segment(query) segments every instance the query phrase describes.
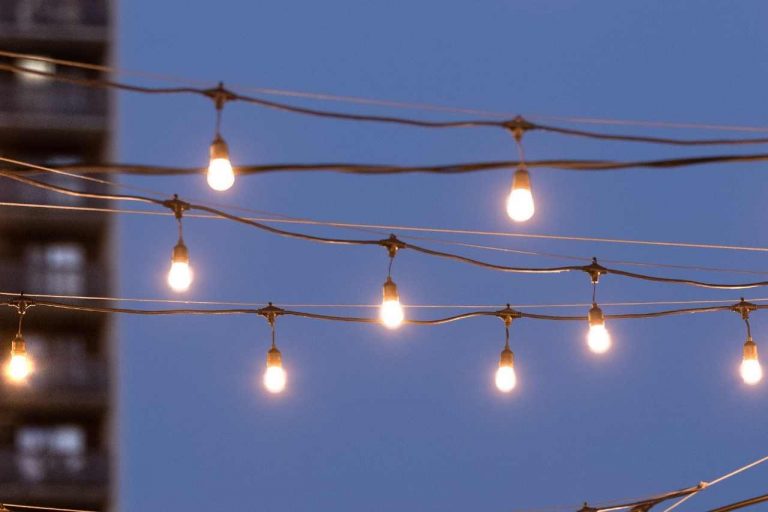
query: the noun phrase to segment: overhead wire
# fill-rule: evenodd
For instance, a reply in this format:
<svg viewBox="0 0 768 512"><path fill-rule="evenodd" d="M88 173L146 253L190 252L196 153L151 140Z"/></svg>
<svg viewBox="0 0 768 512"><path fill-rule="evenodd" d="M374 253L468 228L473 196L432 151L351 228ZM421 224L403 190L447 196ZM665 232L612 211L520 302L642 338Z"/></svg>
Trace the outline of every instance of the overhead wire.
<svg viewBox="0 0 768 512"><path fill-rule="evenodd" d="M768 137L750 138L681 139L677 138L626 134L615 134L570 128L531 122L519 116L506 120L471 119L447 121L437 121L391 116L351 113L317 109L268 100L264 98L240 94L224 89L221 83L219 88L173 87L148 87L108 80L73 76L39 70L35 70L11 64L0 63L0 70L17 73L31 74L62 82L92 87L108 88L136 93L165 95L174 94L192 94L210 98L220 101L238 101L276 110L315 117L349 121L394 124L422 128L500 128L506 130L521 129L525 131L536 130L570 136L584 137L601 140L648 143L681 146L739 145L768 144Z"/></svg>
<svg viewBox="0 0 768 512"><path fill-rule="evenodd" d="M324 162L310 163L291 163L251 165L247 164L237 166L238 174L245 175L281 172L320 172L329 171L349 174L372 175L390 175L416 173L430 173L449 175L498 170L506 170L517 167L523 163L521 160L501 160L482 162L467 162L438 165L422 165L412 166L387 164L331 163ZM660 159L627 161L568 159L528 160L524 162L528 168L545 168L568 171L593 171L600 172L639 169L666 169L726 163L754 163L768 160L768 153L711 155ZM191 175L199 175L202 169L197 167L178 167L100 162L60 165L51 168L59 170L73 171L73 174L124 174L158 176Z"/></svg>
<svg viewBox="0 0 768 512"><path fill-rule="evenodd" d="M77 295L69 294L50 294L1 291L0 296L9 297L18 297L22 295L32 299L61 299L79 301L91 301L196 305L237 306L255 308L262 307L270 301L228 301L152 298ZM671 305L717 304L733 304L733 298L717 299L671 300L621 301L600 302L602 306L611 307L625 307ZM362 309L379 308L381 304L329 303L290 303L278 301L284 307ZM402 306L407 309L491 309L498 308L498 304L406 304ZM582 308L591 306L592 302L578 302L574 303L514 303L509 306L514 309L551 308ZM750 298L745 300L752 303L768 302L768 298Z"/></svg>
<svg viewBox="0 0 768 512"><path fill-rule="evenodd" d="M43 189L77 197L141 202L171 209L172 211L193 210L205 212L268 232L290 238L337 245L345 245L395 247L399 249L407 249L427 255L469 264L488 269L511 273L534 274L555 274L575 271L592 273L612 274L640 280L673 284L680 284L704 288L739 290L760 287L768 285L768 281L762 281L739 283L716 283L699 280L675 278L644 274L606 267L597 264L596 260L590 265L574 265L554 267L528 267L500 265L457 254L432 249L399 240L392 234L389 239L379 240L347 239L318 236L282 229L203 205L183 202L176 197L164 201L148 197L122 194L103 194L78 191L38 181L15 173L0 170L0 176ZM45 170L45 166L29 165L33 169Z"/></svg>
<svg viewBox="0 0 768 512"><path fill-rule="evenodd" d="M407 231L452 233L450 230L439 228L366 224L356 224L283 216L283 218L271 217L248 217L249 220L271 223L281 223L332 227L378 233L382 234L389 231ZM435 243L491 251L585 262L592 261L589 257L548 252L517 249L465 242L440 238L411 235L403 235L399 238L429 241ZM118 208L39 203L25 203L0 201L0 207L11 207L104 213L169 217L174 214L164 211L141 210ZM645 267L665 268L709 272L734 273L757 275L768 275L768 271L693 265L672 264L618 259L600 259L605 263ZM223 220L217 215L188 213L184 218ZM510 233L496 233L462 230L464 234L472 235L505 236ZM715 247L697 247L704 248L742 250L750 251L756 248L736 246L717 246ZM267 212L272 215L282 215L271 212ZM251 209L241 208L247 211Z"/></svg>
<svg viewBox="0 0 768 512"><path fill-rule="evenodd" d="M10 507L12 509L35 510L53 512L98 512L94 510L77 509L56 507L46 506L30 505L10 503L0 503L0 512L5 512L1 507Z"/></svg>
<svg viewBox="0 0 768 512"><path fill-rule="evenodd" d="M700 492L744 472L768 461L768 456L765 456L750 463L740 467L713 480L708 482L702 482L701 488L696 492L673 504L662 512L670 512L689 499Z"/></svg>
<svg viewBox="0 0 768 512"><path fill-rule="evenodd" d="M394 108L474 115L504 119L514 117L516 114L475 108L457 107L427 103L407 102L366 97L281 89L272 87L259 87L239 85L240 89L253 91L262 94L302 98L312 100L342 102ZM598 117L545 115L541 114L527 114L527 118L581 124L589 124L648 127L652 128L755 132L768 132L768 127L727 124L657 121L659 120L633 120ZM197 86L204 86L210 82L165 74L139 71L37 55L0 50L0 56L35 60L68 67L92 70L108 73Z"/></svg>
<svg viewBox="0 0 768 512"><path fill-rule="evenodd" d="M123 314L150 316L195 315L202 316L263 315L275 311L272 301L262 308L190 308L154 309L88 305L46 300L31 300L27 294L17 296L26 300L29 306L90 313ZM506 308L493 311L485 310L475 310L463 313L429 319L407 319L403 322L410 325L431 326L441 325L457 321L483 317L506 317L547 321L587 321L587 315L559 315L536 313L514 310L508 304ZM668 309L637 313L617 313L605 315L605 318L615 320L630 320L656 318L681 315L735 311L744 301L730 305ZM278 315L349 323L380 324L380 319L355 316L322 314L313 312L278 308ZM2 305L16 307L18 300L8 300ZM768 309L768 305L753 305L754 310ZM5 297L11 292L2 292Z"/></svg>

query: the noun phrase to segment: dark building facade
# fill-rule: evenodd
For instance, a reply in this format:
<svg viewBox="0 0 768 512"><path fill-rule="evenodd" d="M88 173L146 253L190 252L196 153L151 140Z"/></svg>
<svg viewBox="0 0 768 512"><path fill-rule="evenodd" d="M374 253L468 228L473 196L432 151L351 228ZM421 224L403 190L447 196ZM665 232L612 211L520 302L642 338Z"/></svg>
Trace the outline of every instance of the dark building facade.
<svg viewBox="0 0 768 512"><path fill-rule="evenodd" d="M24 338L35 369L24 384L15 384L4 378L0 384L0 502L95 510L110 510L114 492L113 385L112 330L108 316L32 307L24 318ZM112 289L112 222L107 214L59 209L0 206L0 291L67 296L109 296ZM0 155L41 164L62 164L110 160L114 109L108 91L59 82L30 74L0 72ZM28 68L83 77L106 77L106 72L98 66L110 66L113 49L113 2L109 0L0 0L0 50L92 64L93 68L85 69L15 57L0 57L0 61ZM105 206L95 202L53 193L0 177L1 202L70 206ZM3 363L7 360L17 321L13 308L1 308L0 313L0 343ZM80 190L106 191L103 185L59 175L35 173L34 178Z"/></svg>

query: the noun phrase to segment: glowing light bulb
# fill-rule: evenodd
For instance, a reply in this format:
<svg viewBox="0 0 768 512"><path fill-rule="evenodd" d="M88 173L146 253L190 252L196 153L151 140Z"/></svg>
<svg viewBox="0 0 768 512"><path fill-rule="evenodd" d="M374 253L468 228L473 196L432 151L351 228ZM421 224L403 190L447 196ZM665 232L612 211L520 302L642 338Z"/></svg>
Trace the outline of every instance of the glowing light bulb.
<svg viewBox="0 0 768 512"><path fill-rule="evenodd" d="M511 191L508 197L506 206L508 215L513 221L522 222L529 220L534 215L535 209L533 196L531 190L530 176L527 170L521 168L515 172Z"/></svg>
<svg viewBox="0 0 768 512"><path fill-rule="evenodd" d="M27 354L23 337L18 333L12 343L12 347L9 361L6 365L5 372L7 379L14 384L21 384L25 383L29 375L32 373L33 367L31 360Z"/></svg>
<svg viewBox="0 0 768 512"><path fill-rule="evenodd" d="M611 339L610 334L605 326L605 321L604 316L600 308L594 303L588 314L589 325L589 329L587 337L587 342L589 347L592 352L599 354L607 352L611 347Z"/></svg>
<svg viewBox="0 0 768 512"><path fill-rule="evenodd" d="M748 337L743 349L743 359L740 368L741 377L746 384L750 385L754 385L762 380L763 372L758 358L757 347L751 337Z"/></svg>
<svg viewBox="0 0 768 512"><path fill-rule="evenodd" d="M219 135L210 145L210 160L207 175L207 181L210 187L217 191L224 191L230 189L234 183L235 179L234 171L229 158L228 148L226 143Z"/></svg>
<svg viewBox="0 0 768 512"><path fill-rule="evenodd" d="M495 384L499 390L506 393L510 392L515 388L517 381L514 365L514 356L512 351L507 346L500 354L499 366L495 376Z"/></svg>
<svg viewBox="0 0 768 512"><path fill-rule="evenodd" d="M389 276L383 286L383 299L380 311L380 319L383 325L390 329L396 329L404 322L404 311L400 302L396 285Z"/></svg>
<svg viewBox="0 0 768 512"><path fill-rule="evenodd" d="M280 393L285 389L287 377L285 370L282 367L281 352L274 346L268 351L267 358L267 367L263 379L264 386L270 393Z"/></svg>
<svg viewBox="0 0 768 512"><path fill-rule="evenodd" d="M189 258L188 249L180 239L173 250L172 263L168 276L167 281L169 285L174 291L183 292L188 290L193 280L193 272L189 265Z"/></svg>

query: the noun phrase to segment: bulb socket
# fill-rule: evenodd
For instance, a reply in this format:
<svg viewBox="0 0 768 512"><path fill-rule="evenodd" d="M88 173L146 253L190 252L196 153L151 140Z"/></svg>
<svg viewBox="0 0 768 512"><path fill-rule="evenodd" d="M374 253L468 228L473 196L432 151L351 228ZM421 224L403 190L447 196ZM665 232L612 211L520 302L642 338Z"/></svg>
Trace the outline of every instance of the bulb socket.
<svg viewBox="0 0 768 512"><path fill-rule="evenodd" d="M505 347L500 354L499 367L514 367L514 354L510 349Z"/></svg>
<svg viewBox="0 0 768 512"><path fill-rule="evenodd" d="M603 313L601 309L595 304L593 304L588 313L588 321L590 326L605 326L605 318Z"/></svg>
<svg viewBox="0 0 768 512"><path fill-rule="evenodd" d="M399 301L399 296L396 284L392 280L389 276L383 286L383 301Z"/></svg>
<svg viewBox="0 0 768 512"><path fill-rule="evenodd" d="M513 178L513 190L531 190L531 185L530 174L526 169L522 168L516 171Z"/></svg>
<svg viewBox="0 0 768 512"><path fill-rule="evenodd" d="M282 360L281 353L276 347L272 347L267 354L267 368L277 367L280 368L282 367Z"/></svg>
<svg viewBox="0 0 768 512"><path fill-rule="evenodd" d="M179 242L174 246L172 254L172 263L189 263L189 252L186 246L180 239Z"/></svg>
<svg viewBox="0 0 768 512"><path fill-rule="evenodd" d="M12 340L11 355L26 355L26 346L24 338L21 334L16 334L15 338Z"/></svg>
<svg viewBox="0 0 768 512"><path fill-rule="evenodd" d="M752 339L751 337L748 337L744 345L743 350L743 358L745 361L750 360L758 360L758 352L756 343Z"/></svg>
<svg viewBox="0 0 768 512"><path fill-rule="evenodd" d="M227 143L218 135L211 144L210 149L210 160L219 159L225 159L229 160L229 155Z"/></svg>

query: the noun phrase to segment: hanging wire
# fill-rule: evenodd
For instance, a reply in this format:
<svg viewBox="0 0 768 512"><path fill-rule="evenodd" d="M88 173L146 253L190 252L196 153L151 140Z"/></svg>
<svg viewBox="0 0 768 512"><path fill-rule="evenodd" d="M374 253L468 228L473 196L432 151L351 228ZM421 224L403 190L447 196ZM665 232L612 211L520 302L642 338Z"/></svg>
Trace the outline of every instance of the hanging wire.
<svg viewBox="0 0 768 512"><path fill-rule="evenodd" d="M37 300L34 305L38 307L94 313L107 313L151 316L196 315L202 316L209 315L217 316L236 315L256 315L267 316L275 310L271 302L263 308L228 308L224 309L194 308L164 309L146 309L100 306L76 304L44 300ZM413 325L430 326L441 325L467 319L486 317L499 317L503 319L509 317L548 321L587 321L587 315L558 315L535 313L513 310L508 307L498 311L479 310L438 318L423 320L408 319L403 322ZM711 306L660 310L649 312L612 314L604 316L608 319L646 319L689 314L700 314L731 311L737 310L744 302L733 305ZM279 315L311 319L353 323L378 324L380 320L372 318L322 314L305 311L284 309L280 311ZM753 305L755 310L768 309L768 305ZM16 301L8 301L3 305L16 307Z"/></svg>
<svg viewBox="0 0 768 512"><path fill-rule="evenodd" d="M388 164L332 163L327 162L266 164L252 165L238 165L238 171L245 175L285 172L333 172L374 176L419 173L431 173L443 175L451 175L500 170L518 167L522 163L520 159L478 162L463 162L438 165L423 165L409 166ZM594 171L601 172L644 169L653 170L683 168L705 165L733 163L756 163L768 161L768 153L709 155L659 159L630 161L566 159L525 160L527 168L546 168L556 170L584 172ZM85 164L74 164L58 165L53 168L61 171L71 171L78 174L69 176L76 177L89 174L125 174L151 176L180 175L198 175L202 169L198 167L174 167L155 165L144 165L109 162L93 162ZM92 181L103 182L92 177Z"/></svg>
<svg viewBox="0 0 768 512"><path fill-rule="evenodd" d="M249 90L263 94L304 98L313 100L343 102L395 108L477 115L486 117L508 119L516 114L474 108L456 107L426 103L418 103L354 96L249 86L239 86L239 88ZM725 131L760 132L768 132L768 127L725 124L659 121L655 120L634 120L577 116L564 116L531 114L528 118L570 123L633 126L675 129L691 129ZM93 70L113 74L130 75L154 80L203 86L210 82L163 74L139 71L88 63L9 51L0 51L0 56L30 59L70 67Z"/></svg>
<svg viewBox="0 0 768 512"><path fill-rule="evenodd" d="M463 128L486 127L508 129L518 127L528 131L535 130L571 136L613 141L652 143L680 146L735 145L768 144L768 137L729 139L684 139L624 134L613 134L568 128L531 122L518 115L513 119L495 121L484 119L475 119L451 121L433 121L391 116L356 114L308 108L227 91L231 100L235 100L277 110L316 117L350 121L392 124L423 128ZM0 70L11 72L37 75L58 81L92 87L107 88L146 94L193 94L213 98L217 90L191 87L147 87L107 80L78 77L38 70L34 70L10 64L0 63Z"/></svg>
<svg viewBox="0 0 768 512"><path fill-rule="evenodd" d="M258 218L248 217L249 220L261 222L296 224L333 227L375 233L382 233L388 230L395 229L406 231L451 233L452 230L439 228L342 223L302 218ZM427 241L445 245L450 245L476 249L575 261L591 262L589 257L538 251L524 250L470 243L440 238L411 235L405 235L400 238ZM50 204L7 202L0 201L0 207L14 207L103 213L156 216L170 216L174 213L156 211ZM692 265L673 264L627 260L603 259L603 262L622 265L690 270L710 272L733 273L755 275L768 275L768 271ZM466 230L461 230L466 234L481 236L505 236L509 233L497 233ZM223 220L219 216L206 214L185 214L189 218ZM752 250L757 248L734 246L718 246L714 249ZM622 242L633 243L627 240Z"/></svg>
<svg viewBox="0 0 768 512"><path fill-rule="evenodd" d="M700 492L731 478L748 470L764 463L768 460L768 456L765 456L739 468L717 478L709 482L701 482L699 490L683 499L673 504L662 512L670 512L689 499Z"/></svg>
<svg viewBox="0 0 768 512"><path fill-rule="evenodd" d="M203 205L184 202L184 210L193 210L202 211L284 237L337 245L388 246L392 243L392 239L378 240L345 239L317 236L281 229ZM452 253L431 249L397 240L399 249L408 249L419 253L469 264L488 269L511 273L536 274L555 274L574 271L591 272L591 266L577 265L554 267L527 267L499 265ZM135 201L162 206L175 212L179 202L178 197L164 201L143 196L115 194L101 194L78 191L42 182L13 173L0 171L1 176L33 186L70 196L102 199ZM622 276L635 279L670 284L679 284L703 288L736 290L767 286L768 281L763 281L740 283L715 283L698 280L674 278L637 273L611 268L603 267L604 273ZM36 165L32 168L45 170L45 167Z"/></svg>

